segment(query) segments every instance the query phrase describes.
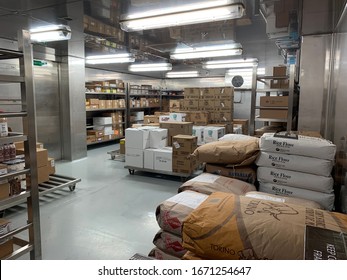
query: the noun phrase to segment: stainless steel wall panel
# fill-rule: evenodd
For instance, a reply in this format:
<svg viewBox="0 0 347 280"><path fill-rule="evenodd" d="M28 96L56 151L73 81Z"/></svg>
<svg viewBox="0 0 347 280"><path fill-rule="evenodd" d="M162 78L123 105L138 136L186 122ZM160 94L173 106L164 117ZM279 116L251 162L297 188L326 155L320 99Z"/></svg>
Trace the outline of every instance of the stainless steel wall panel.
<svg viewBox="0 0 347 280"><path fill-rule="evenodd" d="M58 68L57 63L48 62L47 66L41 67L38 66L34 67L34 75L36 98L37 129L37 137L38 141L44 143L45 148L47 148L49 152L49 156L57 159L61 159L62 153L60 123L60 102Z"/></svg>
<svg viewBox="0 0 347 280"><path fill-rule="evenodd" d="M325 133L328 96L328 90L330 78L330 72L332 35L305 36L302 39L301 51L300 88L301 86L299 101L299 115L298 128L301 130L313 130L320 131L323 136Z"/></svg>

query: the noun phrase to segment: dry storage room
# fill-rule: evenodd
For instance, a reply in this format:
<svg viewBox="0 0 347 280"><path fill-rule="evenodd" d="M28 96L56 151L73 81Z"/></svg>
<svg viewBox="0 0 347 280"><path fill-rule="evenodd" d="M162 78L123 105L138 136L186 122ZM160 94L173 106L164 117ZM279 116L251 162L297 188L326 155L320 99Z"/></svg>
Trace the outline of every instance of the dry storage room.
<svg viewBox="0 0 347 280"><path fill-rule="evenodd" d="M0 1L0 260L41 260L280 260L347 259L347 125L346 118L347 96L347 5L346 0L219 0L103 0Z"/></svg>

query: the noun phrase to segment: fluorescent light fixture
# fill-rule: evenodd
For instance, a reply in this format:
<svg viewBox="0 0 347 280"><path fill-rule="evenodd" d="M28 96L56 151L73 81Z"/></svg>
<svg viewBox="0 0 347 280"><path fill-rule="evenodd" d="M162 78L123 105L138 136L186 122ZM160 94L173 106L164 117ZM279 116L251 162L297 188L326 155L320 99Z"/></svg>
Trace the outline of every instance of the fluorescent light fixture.
<svg viewBox="0 0 347 280"><path fill-rule="evenodd" d="M128 32L177 26L225 20L239 18L244 15L244 5L239 3L235 5L234 0L218 0L214 1L207 1L190 4L182 5L175 7L163 9L154 9L146 12L127 15L124 20L120 21L120 25L123 30Z"/></svg>
<svg viewBox="0 0 347 280"><path fill-rule="evenodd" d="M49 25L40 27L30 29L30 33L31 41L40 42L49 42L54 41L69 40L71 37L71 29L69 26L65 25Z"/></svg>
<svg viewBox="0 0 347 280"><path fill-rule="evenodd" d="M168 72L166 75L167 78L182 78L195 77L199 77L199 72L197 71L171 71L173 72Z"/></svg>
<svg viewBox="0 0 347 280"><path fill-rule="evenodd" d="M170 56L171 59L181 60L186 59L207 58L210 57L220 57L240 55L242 54L242 48L241 44L240 44L234 43L236 44L227 44L197 47L177 48Z"/></svg>
<svg viewBox="0 0 347 280"><path fill-rule="evenodd" d="M128 53L121 53L119 54L106 55L90 56L86 57L86 64L103 64L122 63L128 63L136 61L132 54Z"/></svg>
<svg viewBox="0 0 347 280"><path fill-rule="evenodd" d="M247 68L252 67L257 65L258 61L257 59L238 59L236 60L222 60L210 61L206 62L201 66L205 69L214 69L233 68Z"/></svg>
<svg viewBox="0 0 347 280"><path fill-rule="evenodd" d="M128 66L129 71L134 72L148 72L153 71L151 72L160 71L168 71L172 70L172 64L168 63L148 63L146 64L133 64Z"/></svg>

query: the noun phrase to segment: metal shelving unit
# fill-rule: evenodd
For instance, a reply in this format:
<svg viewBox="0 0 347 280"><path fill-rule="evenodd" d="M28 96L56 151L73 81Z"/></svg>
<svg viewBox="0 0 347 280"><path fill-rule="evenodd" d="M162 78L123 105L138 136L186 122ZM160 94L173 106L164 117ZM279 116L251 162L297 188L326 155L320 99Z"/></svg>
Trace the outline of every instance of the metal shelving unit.
<svg viewBox="0 0 347 280"><path fill-rule="evenodd" d="M184 97L184 90L171 90L163 89L161 90L160 101L160 109L162 112L163 108L163 100L166 99L170 100L171 99L177 100L178 99L183 99ZM176 93L174 94L169 94L171 93Z"/></svg>
<svg viewBox="0 0 347 280"><path fill-rule="evenodd" d="M42 259L41 250L40 217L39 208L39 197L36 153L36 119L35 98L33 80L33 62L32 48L30 40L30 33L27 31L20 31L18 38L19 51L0 49L0 60L15 59L19 59L20 72L19 76L0 75L0 82L13 83L20 83L21 87L21 101L22 107L20 112L9 112L1 113L0 117L13 118L22 118L23 126L23 134L19 133L10 133L8 137L0 138L0 145L8 144L18 141L24 141L25 153L25 169L17 172L10 173L0 176L0 180L11 178L21 175L26 174L26 189L19 194L0 201L0 210L5 210L9 208L26 202L27 208L27 218L23 225L16 228L4 235L0 236L0 242L4 242L11 237L16 247L12 254L5 257L5 259L15 259L27 253L30 253L30 259ZM28 234L28 240L23 240L14 236L26 230Z"/></svg>
<svg viewBox="0 0 347 280"><path fill-rule="evenodd" d="M296 105L294 101L295 89L295 65L290 65L289 71L289 75L280 77L276 76L257 75L257 68L255 65L253 70L252 89L251 103L250 126L250 135L254 135L255 129L255 122L285 122L287 125L287 131L291 131L294 127L295 120L294 122L295 113L294 108ZM284 93L288 95L288 107L267 107L257 106L257 101L258 93L265 93L266 96L270 96L272 94ZM265 118L261 118L258 116L256 116L256 109L286 110L288 111L286 119ZM257 82L267 83L265 81L270 81L274 79L281 80L289 79L289 87L285 89L286 88L271 88L257 89Z"/></svg>

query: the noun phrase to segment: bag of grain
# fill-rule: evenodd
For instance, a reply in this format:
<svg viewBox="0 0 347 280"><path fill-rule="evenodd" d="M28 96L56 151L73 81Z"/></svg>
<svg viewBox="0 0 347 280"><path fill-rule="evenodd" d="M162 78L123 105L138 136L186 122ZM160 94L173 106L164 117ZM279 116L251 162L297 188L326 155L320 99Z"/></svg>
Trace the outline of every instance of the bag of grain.
<svg viewBox="0 0 347 280"><path fill-rule="evenodd" d="M321 205L314 201L307 199L305 199L294 197L280 195L267 193L267 192L258 191L254 192L253 191L245 194L246 197L261 199L269 201L279 202L286 203L301 205L310 208L321 209L325 209Z"/></svg>
<svg viewBox="0 0 347 280"><path fill-rule="evenodd" d="M208 195L214 192L220 192L233 193L239 195L243 195L248 192L256 190L255 186L240 180L232 178L217 175L206 173L202 173L196 177L184 183L179 187L178 192L183 192L188 190L197 192L202 193Z"/></svg>
<svg viewBox="0 0 347 280"><path fill-rule="evenodd" d="M259 167L257 171L257 177L259 182L266 183L272 183L280 185L289 186L310 190L318 192L330 193L333 189L333 178L331 177L320 176L307 173L305 173L280 169L264 167Z"/></svg>
<svg viewBox="0 0 347 280"><path fill-rule="evenodd" d="M153 244L158 248L163 251L173 256L180 258L186 253L186 251L182 246L182 237L173 234L162 230L160 230L155 236L153 240Z"/></svg>
<svg viewBox="0 0 347 280"><path fill-rule="evenodd" d="M270 183L262 183L262 181L259 185L259 191L271 194L286 196L294 198L300 198L310 200L315 202L322 206L324 209L332 211L334 204L335 196L333 190L329 193L320 192L299 188L288 186L279 185ZM316 208L311 206L309 207ZM290 203L289 201L286 202Z"/></svg>
<svg viewBox="0 0 347 280"><path fill-rule="evenodd" d="M336 151L336 146L331 142L327 140L314 137L299 135L297 139L284 138L280 137L275 137L273 133L265 133L260 139L259 147L262 151L298 155L317 158L329 160L334 160Z"/></svg>
<svg viewBox="0 0 347 280"><path fill-rule="evenodd" d="M253 184L256 182L256 167L252 165L253 166L241 166L225 165L209 164L209 163L205 165L205 172L222 176L234 178L248 183Z"/></svg>
<svg viewBox="0 0 347 280"><path fill-rule="evenodd" d="M333 166L333 161L309 157L294 155L282 154L278 153L264 152L262 151L257 159L255 163L259 166L269 167L288 170L297 171L324 176L330 176Z"/></svg>
<svg viewBox="0 0 347 280"><path fill-rule="evenodd" d="M159 248L156 247L152 249L148 255L150 257L159 260L180 260L180 258L178 258L169 254L166 253L159 249Z"/></svg>
<svg viewBox="0 0 347 280"><path fill-rule="evenodd" d="M193 154L199 162L213 163L222 164L230 164L243 166L252 164L258 156L259 152L259 148L258 141L260 141L256 138L251 140L237 141L218 141L202 145L195 150Z"/></svg>
<svg viewBox="0 0 347 280"><path fill-rule="evenodd" d="M187 191L178 194L166 200L159 205L156 210L156 218L160 228L164 230L175 234L181 236L182 221L196 208L209 196L199 193L192 191Z"/></svg>
<svg viewBox="0 0 347 280"><path fill-rule="evenodd" d="M212 259L263 259L286 260L304 260L304 238L306 225L329 229L347 233L347 215L339 213L334 213L318 209L308 208L298 205L286 203L268 201L223 193L213 193L196 209L186 218L183 224L182 238L184 248L203 258Z"/></svg>

